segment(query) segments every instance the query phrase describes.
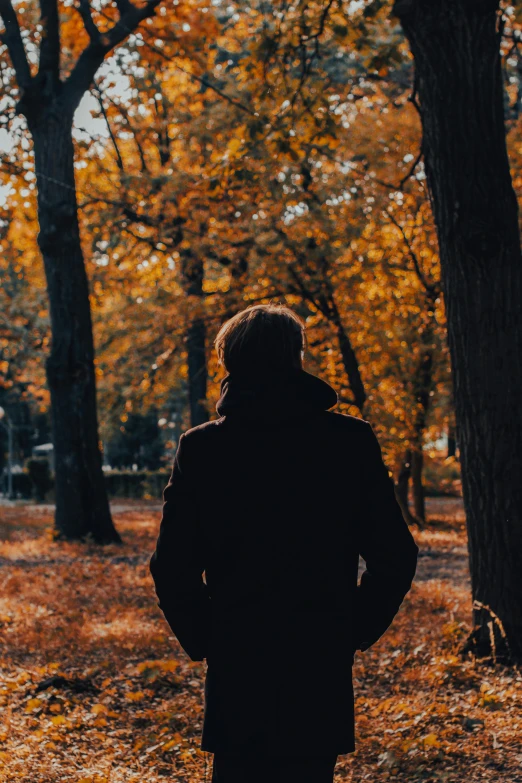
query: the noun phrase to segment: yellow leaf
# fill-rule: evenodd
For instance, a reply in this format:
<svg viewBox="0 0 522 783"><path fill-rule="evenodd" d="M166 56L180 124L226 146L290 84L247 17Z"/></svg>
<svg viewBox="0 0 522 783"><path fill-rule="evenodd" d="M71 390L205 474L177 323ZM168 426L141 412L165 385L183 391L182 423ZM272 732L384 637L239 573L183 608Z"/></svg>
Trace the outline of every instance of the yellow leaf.
<svg viewBox="0 0 522 783"><path fill-rule="evenodd" d="M237 138L232 138L230 142L228 144L228 149L231 156L233 156L238 152L242 145L242 140Z"/></svg>
<svg viewBox="0 0 522 783"><path fill-rule="evenodd" d="M64 716L62 715L56 715L51 718L51 722L56 726L62 725L65 724L66 720Z"/></svg>
<svg viewBox="0 0 522 783"><path fill-rule="evenodd" d="M431 733L422 738L423 744L426 746L436 747L436 748L440 747L440 743L436 735L437 734Z"/></svg>
<svg viewBox="0 0 522 783"><path fill-rule="evenodd" d="M27 702L26 707L26 711L32 711L38 708L42 705L42 701L40 699L36 698L32 698Z"/></svg>
<svg viewBox="0 0 522 783"><path fill-rule="evenodd" d="M95 703L91 708L91 713L95 715L106 714L107 714L108 710L108 709L105 705L100 703Z"/></svg>
<svg viewBox="0 0 522 783"><path fill-rule="evenodd" d="M145 694L141 691L136 691L138 692L130 692L126 694L126 698L130 701L135 702L141 701L144 697Z"/></svg>

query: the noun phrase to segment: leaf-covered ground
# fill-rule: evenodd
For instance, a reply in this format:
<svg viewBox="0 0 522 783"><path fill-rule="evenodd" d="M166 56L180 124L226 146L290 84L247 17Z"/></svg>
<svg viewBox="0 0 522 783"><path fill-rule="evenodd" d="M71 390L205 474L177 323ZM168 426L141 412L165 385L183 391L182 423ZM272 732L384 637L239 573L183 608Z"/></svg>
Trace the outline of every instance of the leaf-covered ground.
<svg viewBox="0 0 522 783"><path fill-rule="evenodd" d="M186 783L210 781L211 757L198 749L202 709L204 664L190 663L172 637L157 608L147 565L159 522L159 506L115 506L115 519L125 544L101 549L88 545L55 543L51 537L52 510L46 507L0 506L0 781L38 783L154 783L159 780ZM469 629L469 589L464 522L460 501L441 498L429 501L430 529L415 535L421 547L418 575L412 591L391 631L371 650L356 657L355 675L358 751L339 759L335 781L420 781L522 783L522 672L457 657L458 644Z"/></svg>

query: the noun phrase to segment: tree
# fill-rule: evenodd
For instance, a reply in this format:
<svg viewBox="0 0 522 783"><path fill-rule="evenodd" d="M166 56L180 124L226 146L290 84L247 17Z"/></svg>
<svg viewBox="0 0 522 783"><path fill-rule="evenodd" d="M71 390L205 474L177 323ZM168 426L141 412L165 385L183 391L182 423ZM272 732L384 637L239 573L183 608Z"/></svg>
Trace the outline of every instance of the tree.
<svg viewBox="0 0 522 783"><path fill-rule="evenodd" d="M98 541L119 541L119 536L112 523L102 469L98 435L93 342L88 283L80 238L74 170L74 152L72 129L74 113L105 57L146 19L152 16L160 0L149 0L138 7L129 0L114 0L118 15L115 19L112 4L99 3L96 19L89 0L79 0L77 8L83 27L75 33L86 44L65 73L62 67L61 10L70 18L71 8L60 9L58 0L40 0L40 25L33 37L34 50L38 46L39 62L36 71L27 55L17 15L11 0L0 0L0 15L6 28L1 41L7 47L16 77L19 97L16 111L25 116L34 146L35 169L38 192L39 246L43 257L49 298L52 333L51 353L45 365L51 400L56 478L56 529L64 538L80 538L90 534ZM79 43L74 40L67 53Z"/></svg>
<svg viewBox="0 0 522 783"><path fill-rule="evenodd" d="M418 102L423 131L422 148L438 234L452 368L458 439L461 456L463 492L467 518L475 627L468 645L480 654L522 661L522 406L522 264L516 196L513 189L506 146L503 87L500 50L503 23L498 0L397 0L394 8L406 34L415 62L414 100Z"/></svg>

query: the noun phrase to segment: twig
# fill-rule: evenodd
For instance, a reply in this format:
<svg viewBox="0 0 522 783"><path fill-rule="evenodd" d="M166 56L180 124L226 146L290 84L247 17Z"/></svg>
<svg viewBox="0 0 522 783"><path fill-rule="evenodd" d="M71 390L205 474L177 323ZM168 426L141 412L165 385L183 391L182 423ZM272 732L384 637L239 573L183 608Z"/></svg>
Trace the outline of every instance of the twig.
<svg viewBox="0 0 522 783"><path fill-rule="evenodd" d="M432 294L438 293L438 284L429 282L422 270L417 256L405 232L404 228L397 220L394 215L385 208L383 211L389 218L392 223L397 227L401 234L408 250L409 255L412 260L417 276L426 291Z"/></svg>
<svg viewBox="0 0 522 783"><path fill-rule="evenodd" d="M124 172L124 163L116 139L112 130L106 110L103 101L101 90L95 79L93 81L93 88L96 93L102 114L105 120L111 141L113 145L116 154L118 167L120 171Z"/></svg>

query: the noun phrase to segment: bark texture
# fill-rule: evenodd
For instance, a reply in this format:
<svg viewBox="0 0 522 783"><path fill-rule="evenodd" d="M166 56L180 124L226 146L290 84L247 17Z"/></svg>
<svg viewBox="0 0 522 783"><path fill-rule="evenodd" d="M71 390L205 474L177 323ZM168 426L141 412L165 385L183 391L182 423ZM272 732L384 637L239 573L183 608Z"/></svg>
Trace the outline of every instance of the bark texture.
<svg viewBox="0 0 522 783"><path fill-rule="evenodd" d="M522 404L522 269L517 202L511 181L505 135L502 79L499 49L501 31L498 0L399 0L394 6L410 44L415 61L415 87L423 128L423 152L438 233L453 379L458 441L461 455L463 490L467 519L475 628L469 645L480 654L522 661Z"/></svg>
<svg viewBox="0 0 522 783"><path fill-rule="evenodd" d="M405 453L403 458L395 486L395 492L397 500L401 508L405 521L410 525L417 524L417 521L410 511L409 504L409 486L411 475L411 465L412 453L410 448Z"/></svg>

